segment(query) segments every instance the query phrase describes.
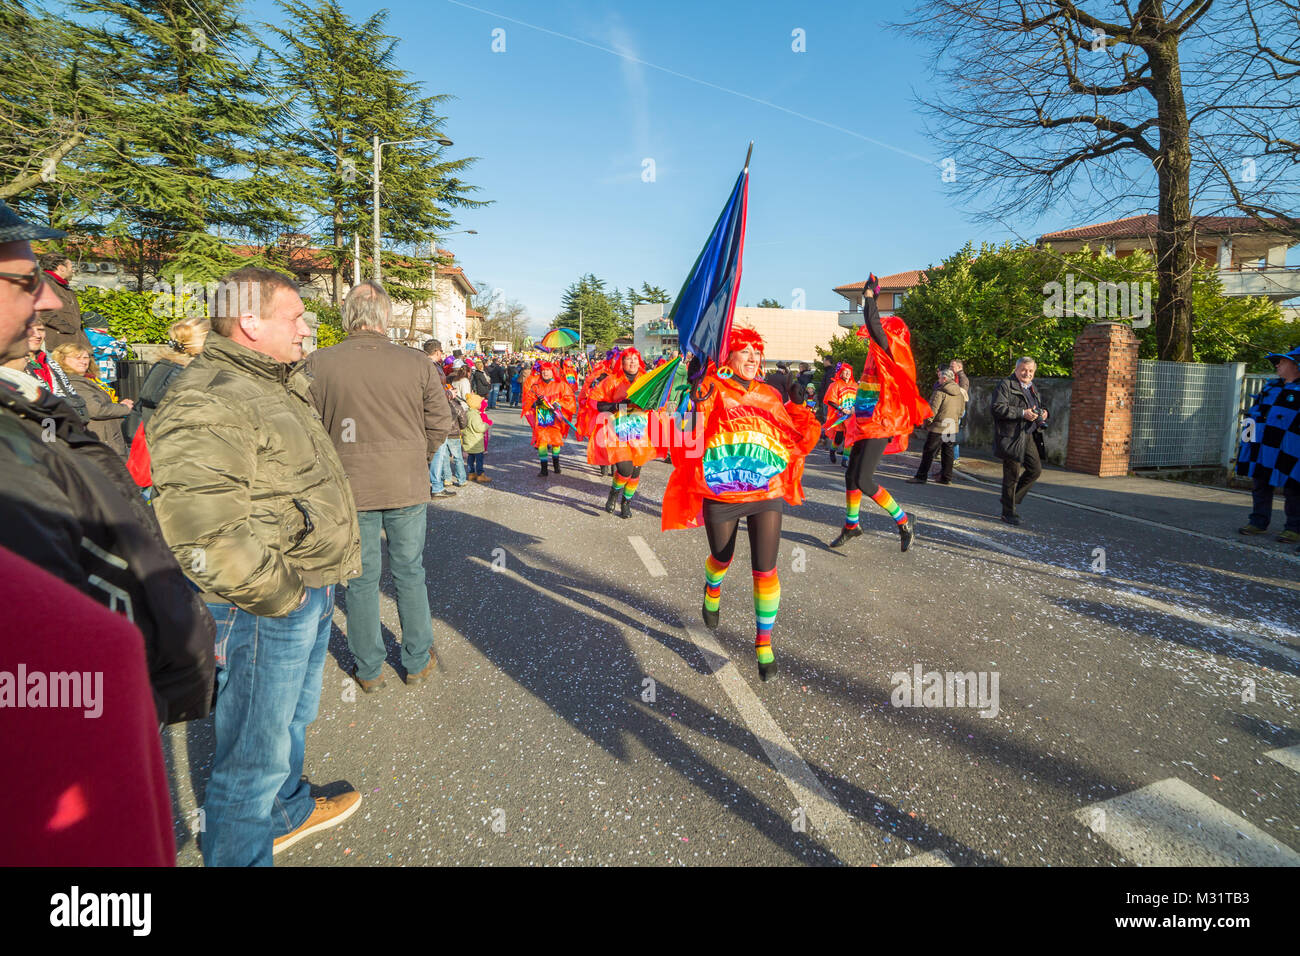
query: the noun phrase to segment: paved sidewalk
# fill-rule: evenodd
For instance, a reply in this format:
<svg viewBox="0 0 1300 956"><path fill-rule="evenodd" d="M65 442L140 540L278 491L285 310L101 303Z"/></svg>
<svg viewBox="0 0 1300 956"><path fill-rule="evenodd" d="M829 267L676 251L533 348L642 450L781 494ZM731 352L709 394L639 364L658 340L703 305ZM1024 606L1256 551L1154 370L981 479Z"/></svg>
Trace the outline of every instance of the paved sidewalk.
<svg viewBox="0 0 1300 956"><path fill-rule="evenodd" d="M1240 535L1237 530L1246 524L1251 508L1251 495L1244 491L1136 476L1103 478L1070 471L1049 465L1030 491L1025 503L1031 507L1035 496L1050 497L1062 502L1127 515L1179 529L1274 550L1281 554L1295 556L1295 546L1278 543L1273 538L1284 528L1281 496L1277 495L1269 535L1249 538ZM995 459L965 455L956 467L957 474L1000 487L1002 475L1002 462Z"/></svg>

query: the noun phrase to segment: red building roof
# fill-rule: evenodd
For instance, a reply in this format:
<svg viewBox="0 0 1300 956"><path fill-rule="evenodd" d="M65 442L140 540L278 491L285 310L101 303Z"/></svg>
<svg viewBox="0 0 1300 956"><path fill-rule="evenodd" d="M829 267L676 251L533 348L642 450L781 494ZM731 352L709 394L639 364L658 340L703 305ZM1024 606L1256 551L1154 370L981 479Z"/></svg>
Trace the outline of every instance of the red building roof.
<svg viewBox="0 0 1300 956"><path fill-rule="evenodd" d="M1062 230L1042 235L1039 239L1039 243L1057 240L1118 239L1154 237L1158 231L1158 215L1146 214L1101 223ZM1198 232L1219 235L1251 233L1263 233L1273 231L1269 226L1253 218L1244 216L1193 216L1194 227Z"/></svg>

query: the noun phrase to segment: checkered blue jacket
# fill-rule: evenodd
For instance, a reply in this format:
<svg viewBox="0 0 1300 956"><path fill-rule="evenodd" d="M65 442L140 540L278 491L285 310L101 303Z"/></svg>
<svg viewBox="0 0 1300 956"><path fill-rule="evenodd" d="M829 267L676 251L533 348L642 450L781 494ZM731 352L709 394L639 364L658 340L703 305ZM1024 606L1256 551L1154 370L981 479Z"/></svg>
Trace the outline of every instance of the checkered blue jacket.
<svg viewBox="0 0 1300 956"><path fill-rule="evenodd" d="M1251 477L1262 475L1271 486L1280 487L1290 480L1300 481L1300 381L1285 383L1278 379L1268 381L1246 414L1246 420L1253 420L1254 442L1241 441L1236 470L1237 475ZM1243 424L1243 439L1248 436Z"/></svg>

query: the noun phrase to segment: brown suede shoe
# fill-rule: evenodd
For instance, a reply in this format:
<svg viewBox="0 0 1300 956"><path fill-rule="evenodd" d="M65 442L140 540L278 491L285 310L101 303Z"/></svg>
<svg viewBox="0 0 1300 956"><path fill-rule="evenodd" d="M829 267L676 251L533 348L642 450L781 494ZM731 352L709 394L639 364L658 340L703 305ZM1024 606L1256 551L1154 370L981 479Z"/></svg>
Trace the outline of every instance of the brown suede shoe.
<svg viewBox="0 0 1300 956"><path fill-rule="evenodd" d="M315 808L306 821L295 830L275 840L273 844L273 855L277 854L305 838L314 834L338 825L354 813L361 803L362 795L356 791L349 791L330 798L318 797L315 801Z"/></svg>
<svg viewBox="0 0 1300 956"><path fill-rule="evenodd" d="M375 693L386 686L386 680L382 674L377 678L369 680L362 679L358 677L354 668L351 674L352 678L360 687L364 693L369 694Z"/></svg>
<svg viewBox="0 0 1300 956"><path fill-rule="evenodd" d="M435 652L430 651L430 661L423 670L416 674L407 673L405 681L408 686L425 682L433 673L436 667L437 661Z"/></svg>

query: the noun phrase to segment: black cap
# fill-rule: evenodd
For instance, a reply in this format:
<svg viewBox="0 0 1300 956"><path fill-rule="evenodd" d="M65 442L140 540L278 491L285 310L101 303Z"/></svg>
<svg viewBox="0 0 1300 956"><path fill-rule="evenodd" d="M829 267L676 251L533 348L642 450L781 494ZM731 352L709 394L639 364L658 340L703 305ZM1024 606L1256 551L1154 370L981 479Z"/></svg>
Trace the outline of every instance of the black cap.
<svg viewBox="0 0 1300 956"><path fill-rule="evenodd" d="M0 243L28 240L47 239L60 239L65 236L65 232L27 222L17 215L4 201L0 199Z"/></svg>

